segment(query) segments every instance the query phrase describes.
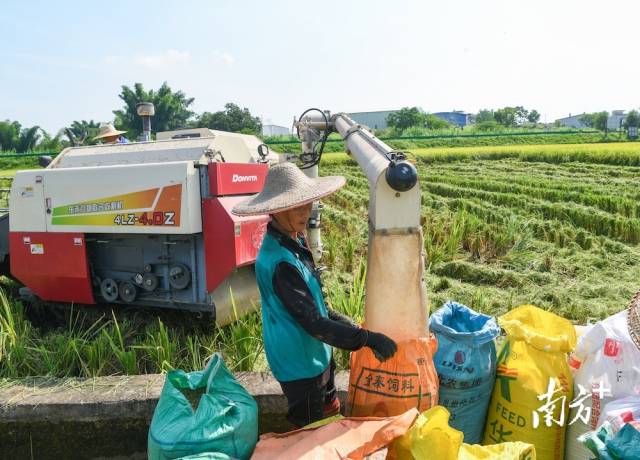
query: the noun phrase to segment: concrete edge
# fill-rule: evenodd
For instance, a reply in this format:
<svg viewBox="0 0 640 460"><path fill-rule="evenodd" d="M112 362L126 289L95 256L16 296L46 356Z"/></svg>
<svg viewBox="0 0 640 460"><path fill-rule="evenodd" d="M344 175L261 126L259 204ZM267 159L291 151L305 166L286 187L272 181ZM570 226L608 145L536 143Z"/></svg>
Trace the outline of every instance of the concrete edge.
<svg viewBox="0 0 640 460"><path fill-rule="evenodd" d="M152 416L165 380L165 374L150 374L133 376L61 379L21 379L14 382L5 381L0 387L0 423L26 421L30 422L39 421L55 422L73 420L77 422L126 418L144 418L150 420ZM278 383L269 372L241 372L234 374L238 381L257 401L260 413L279 415L286 415L286 400ZM348 386L348 371L336 372L336 385L340 397L344 402Z"/></svg>

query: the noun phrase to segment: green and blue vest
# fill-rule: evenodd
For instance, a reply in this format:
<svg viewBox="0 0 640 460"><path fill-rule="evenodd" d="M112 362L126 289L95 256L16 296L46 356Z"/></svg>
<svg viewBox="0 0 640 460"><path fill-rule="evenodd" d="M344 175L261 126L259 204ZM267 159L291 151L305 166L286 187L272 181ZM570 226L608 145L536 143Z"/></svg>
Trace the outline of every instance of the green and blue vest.
<svg viewBox="0 0 640 460"><path fill-rule="evenodd" d="M323 298L321 285L307 265L300 260L300 256L283 245L275 230L270 228L265 234L255 265L257 282L261 296L261 306L264 344L267 360L276 379L283 382L315 377L321 374L329 365L332 353L330 346L308 334L289 313L274 291L273 282L274 271L279 263L287 262L296 268L306 283L322 316L327 318L328 312Z"/></svg>

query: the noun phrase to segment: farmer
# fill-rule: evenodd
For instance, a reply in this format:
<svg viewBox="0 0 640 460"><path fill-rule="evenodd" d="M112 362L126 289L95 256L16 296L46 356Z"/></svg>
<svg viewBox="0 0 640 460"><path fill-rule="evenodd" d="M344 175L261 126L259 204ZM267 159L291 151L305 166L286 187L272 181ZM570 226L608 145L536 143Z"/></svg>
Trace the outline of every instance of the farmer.
<svg viewBox="0 0 640 460"><path fill-rule="evenodd" d="M106 124L101 124L99 133L93 140L101 140L103 144L122 144L129 143L129 140L121 135L127 132L114 129L113 124L109 123L104 123Z"/></svg>
<svg viewBox="0 0 640 460"><path fill-rule="evenodd" d="M263 191L235 206L232 213L242 216L270 214L271 218L256 261L256 277L261 296L264 345L268 362L288 401L287 419L297 428L338 413L340 408L334 383L335 363L332 356L332 347L355 351L367 345L381 362L393 356L397 348L395 342L386 335L361 328L346 317L328 308L323 298L321 281L306 240L305 233L312 207L312 202L336 192L345 184L345 178L338 176L310 179L297 167L289 162L270 167Z"/></svg>

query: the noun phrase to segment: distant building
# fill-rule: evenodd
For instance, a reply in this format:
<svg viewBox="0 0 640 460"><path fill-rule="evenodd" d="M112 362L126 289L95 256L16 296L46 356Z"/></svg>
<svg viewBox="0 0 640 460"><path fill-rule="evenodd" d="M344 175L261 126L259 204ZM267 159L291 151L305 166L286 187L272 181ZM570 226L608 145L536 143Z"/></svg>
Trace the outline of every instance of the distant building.
<svg viewBox="0 0 640 460"><path fill-rule="evenodd" d="M569 116L555 120L555 122L560 124L562 126L573 128L584 128L588 127L581 119L585 113L577 115L573 115L569 114Z"/></svg>
<svg viewBox="0 0 640 460"><path fill-rule="evenodd" d="M624 122L626 115L623 110L613 110L608 118L607 123L607 130L616 130L621 128ZM559 123L562 126L573 128L584 128L588 127L581 119L585 114L573 115L569 114L569 116L564 118L557 119L555 123Z"/></svg>
<svg viewBox="0 0 640 460"><path fill-rule="evenodd" d="M616 130L622 128L626 115L623 110L613 110L610 115L607 121L607 130Z"/></svg>
<svg viewBox="0 0 640 460"><path fill-rule="evenodd" d="M356 112L347 114L356 122L365 125L373 129L384 129L388 127L387 118L389 115L398 110L388 110L386 111ZM454 111L450 112L442 112L434 113L432 114L452 124L462 127L466 126L472 122L471 115L460 111Z"/></svg>
<svg viewBox="0 0 640 460"><path fill-rule="evenodd" d="M291 134L289 128L277 125L269 124L265 125L262 125L262 136L287 136Z"/></svg>
<svg viewBox="0 0 640 460"><path fill-rule="evenodd" d="M453 111L451 112L437 112L432 114L435 116L459 127L463 127L469 125L471 122L471 115L463 112L464 111Z"/></svg>
<svg viewBox="0 0 640 460"><path fill-rule="evenodd" d="M361 112L349 113L348 116L353 119L356 123L368 126L369 128L376 129L385 129L388 127L387 123L387 119L388 115L398 110L389 110L385 111L381 111Z"/></svg>

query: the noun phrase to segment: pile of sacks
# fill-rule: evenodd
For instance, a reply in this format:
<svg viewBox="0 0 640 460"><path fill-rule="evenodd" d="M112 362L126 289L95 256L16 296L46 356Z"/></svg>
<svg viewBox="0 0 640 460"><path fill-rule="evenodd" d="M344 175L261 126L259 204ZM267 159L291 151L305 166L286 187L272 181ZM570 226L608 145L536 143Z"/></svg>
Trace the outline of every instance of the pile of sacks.
<svg viewBox="0 0 640 460"><path fill-rule="evenodd" d="M640 292L626 310L588 327L577 338L576 329L568 320L531 305L521 306L496 319L454 302L447 302L429 318L432 337L394 361L382 363L369 359L366 369L373 376L369 382L366 372L352 372L347 406L357 417L336 417L289 433L258 436L257 407L250 395L235 381L217 354L204 371L187 374L177 370L169 373L149 431L149 459L183 458L338 459L387 458L433 460L515 459L528 460L640 459ZM183 392L200 388L205 392L195 410ZM379 389L366 386L375 382L374 374L382 376ZM360 416L369 408L378 408L377 416ZM410 361L416 372L403 372Z"/></svg>

